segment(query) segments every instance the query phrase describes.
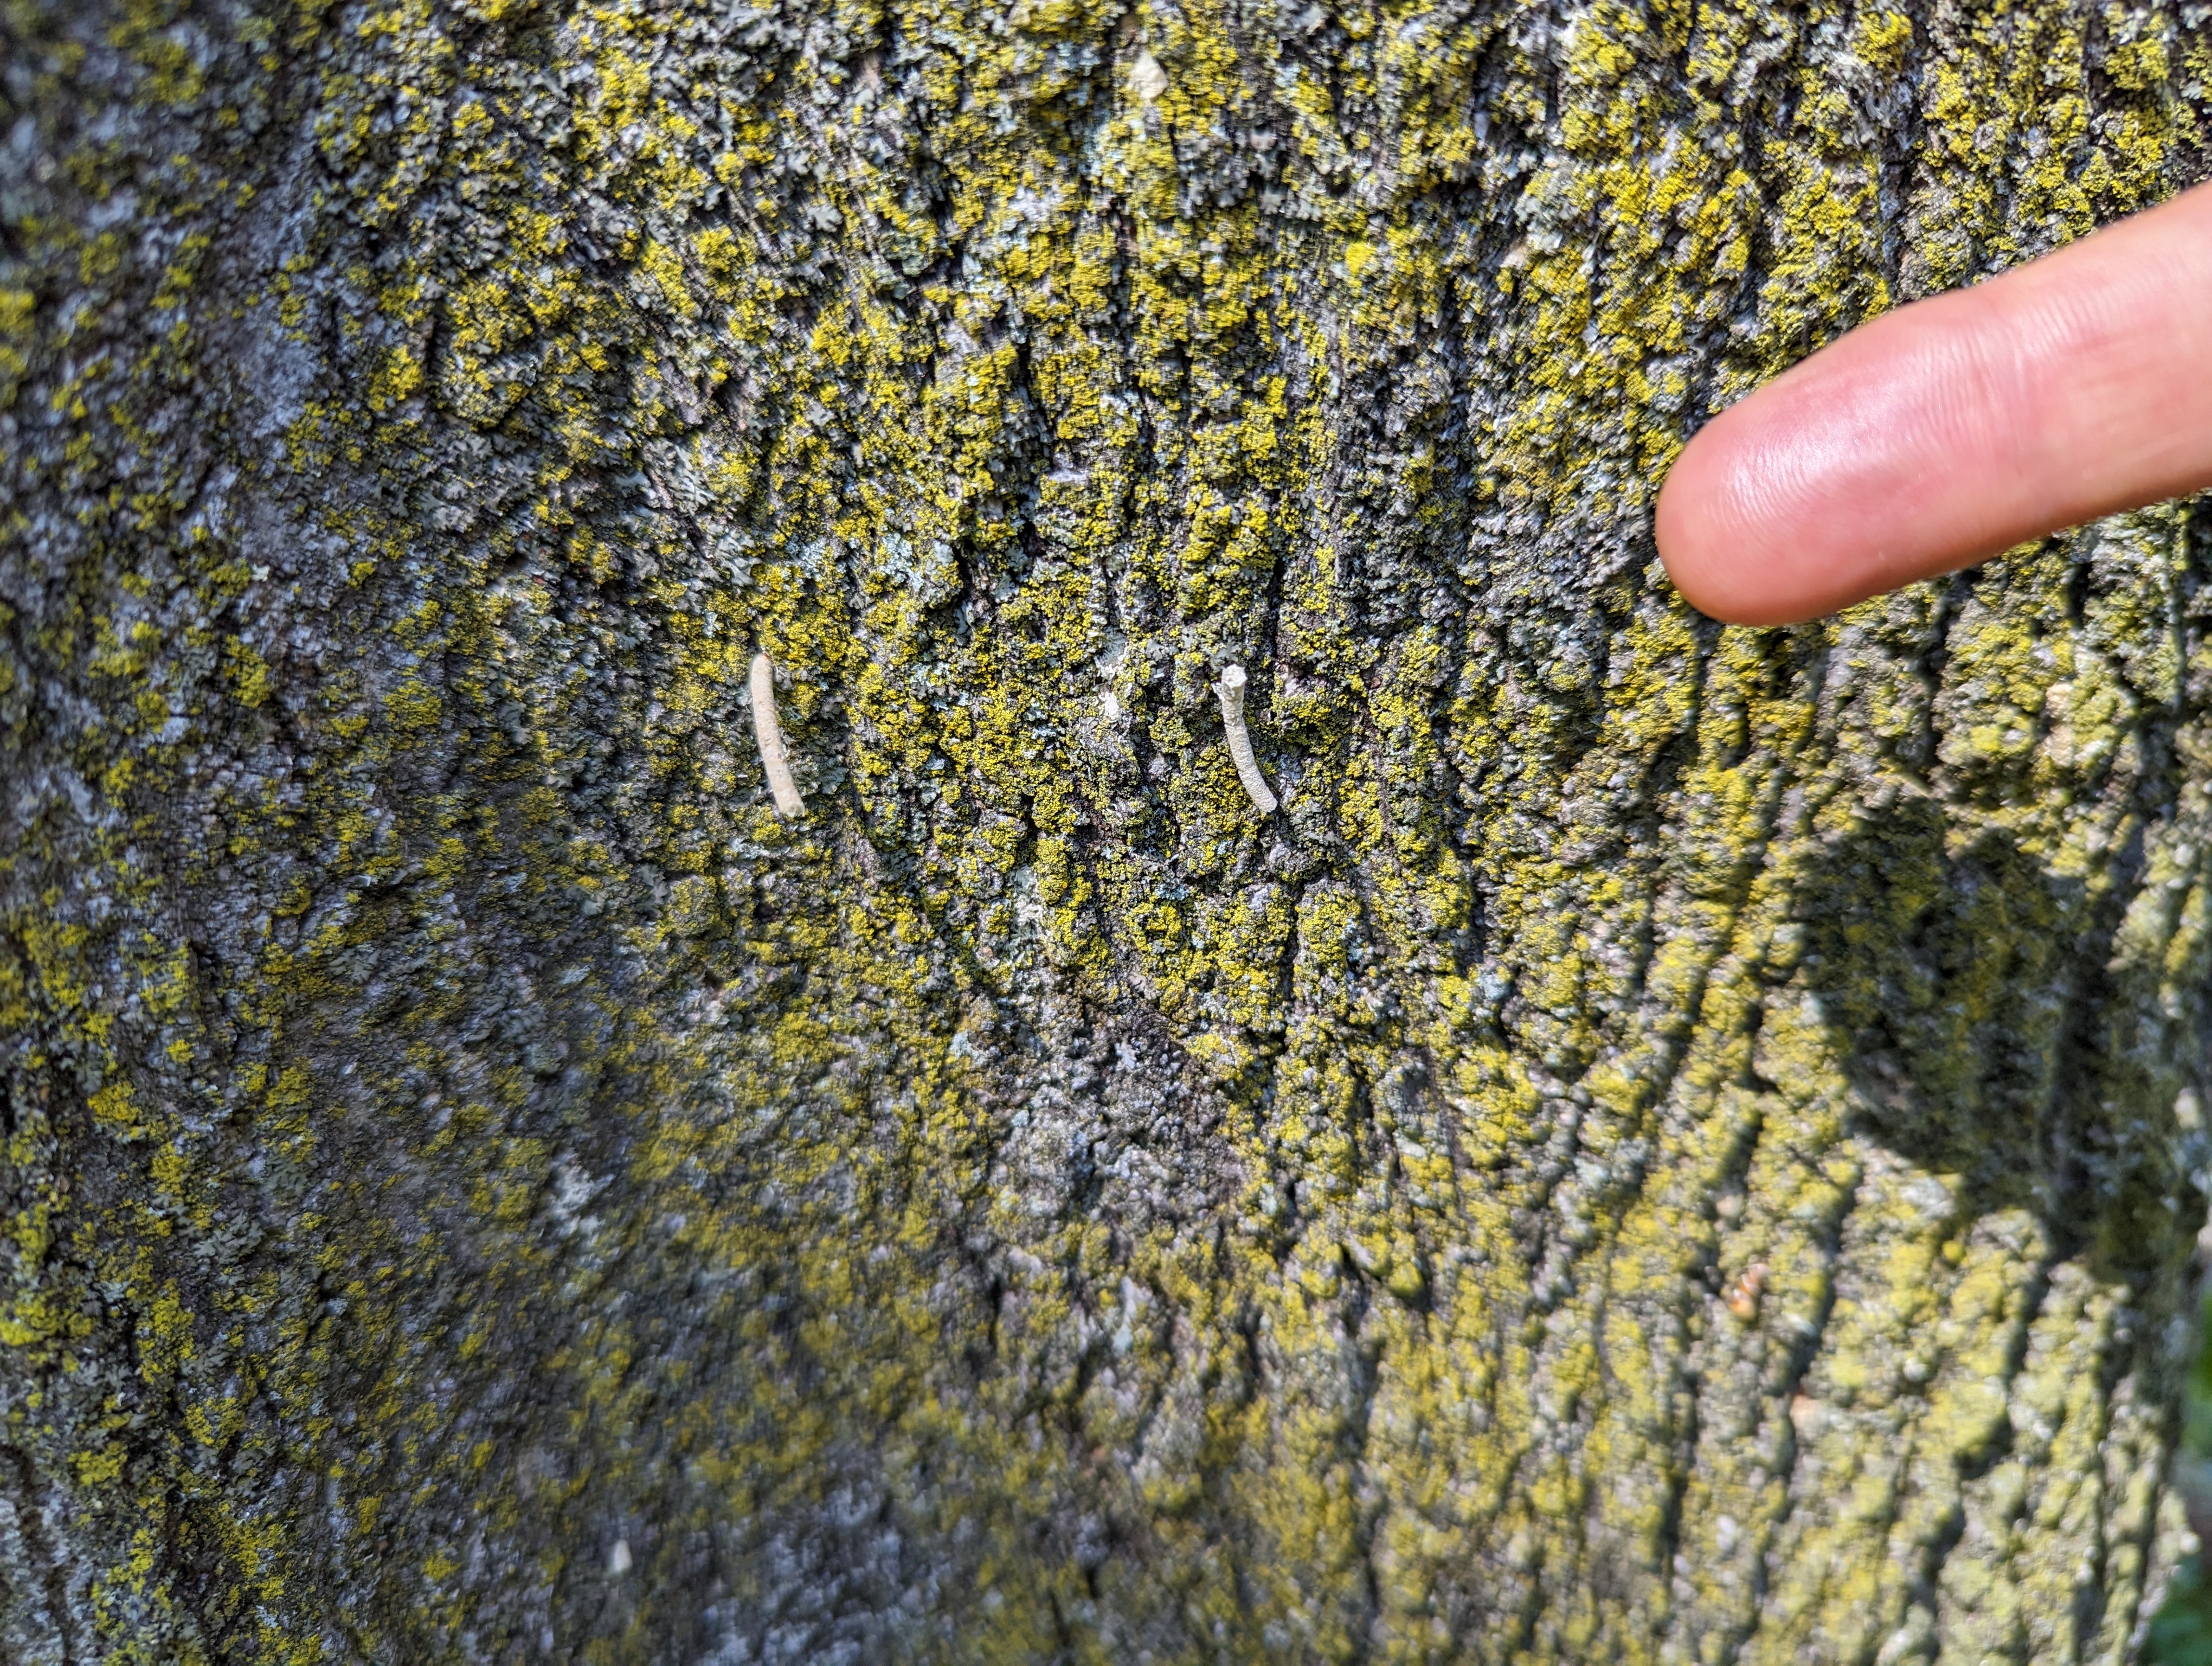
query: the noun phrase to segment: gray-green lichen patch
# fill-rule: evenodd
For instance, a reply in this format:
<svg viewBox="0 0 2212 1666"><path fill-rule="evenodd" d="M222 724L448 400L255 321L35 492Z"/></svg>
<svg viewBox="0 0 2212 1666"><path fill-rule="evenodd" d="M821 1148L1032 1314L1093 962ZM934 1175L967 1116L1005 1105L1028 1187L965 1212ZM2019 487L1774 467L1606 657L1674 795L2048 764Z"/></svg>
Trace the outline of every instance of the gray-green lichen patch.
<svg viewBox="0 0 2212 1666"><path fill-rule="evenodd" d="M0 1652L13 1659L2119 1661L2180 1542L2163 1468L2176 1433L2184 1272L2203 1207L2211 538L2195 505L2143 511L1794 632L1723 631L1686 612L1650 559L1653 483L1701 416L1872 311L2027 258L2197 177L2212 40L2196 6L1138 5L46 4L0 12ZM768 653L806 818L778 819L756 756L746 671ZM1236 662L1278 817L1258 817L1230 761L1212 684Z"/></svg>

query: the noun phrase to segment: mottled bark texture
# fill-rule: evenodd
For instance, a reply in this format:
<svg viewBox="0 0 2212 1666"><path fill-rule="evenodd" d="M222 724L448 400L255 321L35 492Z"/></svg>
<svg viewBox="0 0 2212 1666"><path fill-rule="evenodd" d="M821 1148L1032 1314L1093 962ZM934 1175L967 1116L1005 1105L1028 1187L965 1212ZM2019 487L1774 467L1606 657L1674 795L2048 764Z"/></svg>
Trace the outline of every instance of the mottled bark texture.
<svg viewBox="0 0 2212 1666"><path fill-rule="evenodd" d="M2011 264L2185 184L2204 164L2212 7L1410 0L1407 3L532 0L5 0L0 307L0 1655L10 1661L936 1661L2118 1662L2183 1539L2167 1487L2199 1184L2212 857L2212 525L2185 507L2130 516L1799 630L1723 631L1686 611L1652 560L1652 485L1699 416L1875 309ZM752 653L775 660L805 819L773 813L747 708ZM1236 779L1211 684L1235 661L1279 815L1261 820Z"/></svg>

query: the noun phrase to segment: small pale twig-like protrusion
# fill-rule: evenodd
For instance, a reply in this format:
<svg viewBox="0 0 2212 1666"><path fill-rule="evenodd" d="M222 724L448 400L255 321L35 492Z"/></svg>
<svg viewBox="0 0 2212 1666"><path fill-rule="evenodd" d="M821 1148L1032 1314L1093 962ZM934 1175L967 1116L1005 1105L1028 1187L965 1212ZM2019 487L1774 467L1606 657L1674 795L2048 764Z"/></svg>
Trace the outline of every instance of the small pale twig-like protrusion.
<svg viewBox="0 0 2212 1666"><path fill-rule="evenodd" d="M1747 1268L1727 1297L1727 1305L1735 1316L1747 1322L1757 1318L1769 1274L1768 1266L1764 1262L1753 1263Z"/></svg>
<svg viewBox="0 0 2212 1666"><path fill-rule="evenodd" d="M1130 85L1141 102L1148 106L1157 101L1170 86L1170 78L1164 69L1148 50L1142 50L1132 64L1129 73Z"/></svg>
<svg viewBox="0 0 2212 1666"><path fill-rule="evenodd" d="M1231 664L1224 668L1220 682L1214 687L1221 703L1225 738L1240 780L1255 808L1263 815L1273 814L1279 803L1257 765L1243 718L1243 700L1248 675L1240 665Z"/></svg>
<svg viewBox="0 0 2212 1666"><path fill-rule="evenodd" d="M766 653L757 653L750 662L750 687L757 741L762 761L778 812L787 819L797 819L804 814L805 806L792 775L775 701L773 663Z"/></svg>

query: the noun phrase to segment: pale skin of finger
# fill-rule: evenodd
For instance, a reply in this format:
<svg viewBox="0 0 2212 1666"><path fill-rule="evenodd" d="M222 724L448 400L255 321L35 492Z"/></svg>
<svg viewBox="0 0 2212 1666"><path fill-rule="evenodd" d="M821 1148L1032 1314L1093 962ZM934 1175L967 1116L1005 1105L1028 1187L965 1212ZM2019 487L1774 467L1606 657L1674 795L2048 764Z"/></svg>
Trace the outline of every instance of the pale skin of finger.
<svg viewBox="0 0 2212 1666"><path fill-rule="evenodd" d="M2212 185L2202 186L1987 283L1911 304L1844 336L1716 417L1688 443L1664 483L1656 512L1659 552L1676 585L1693 605L1725 622L1770 626L1809 619L1902 584L1980 562L2023 541L2109 514L2212 485Z"/></svg>

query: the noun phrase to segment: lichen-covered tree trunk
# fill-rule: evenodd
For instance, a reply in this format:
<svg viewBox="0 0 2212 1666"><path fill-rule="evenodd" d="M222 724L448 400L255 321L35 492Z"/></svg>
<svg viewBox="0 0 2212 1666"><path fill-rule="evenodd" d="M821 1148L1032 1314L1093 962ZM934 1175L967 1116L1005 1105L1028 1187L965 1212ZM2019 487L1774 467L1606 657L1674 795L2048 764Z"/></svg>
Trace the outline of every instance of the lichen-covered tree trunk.
<svg viewBox="0 0 2212 1666"><path fill-rule="evenodd" d="M2014 264L2189 182L2206 164L2212 9L2195 4L1202 0L5 0L0 43L0 1657L53 1661L2120 1662L2185 1538L2168 1486L2204 1148L2212 879L2212 517L2182 506L2126 517L1794 631L1722 630L1684 608L1652 557L1654 483L1702 416L1873 311ZM746 690L751 654L772 655L805 818L772 808ZM1211 684L1237 662L1275 815L1239 787Z"/></svg>

